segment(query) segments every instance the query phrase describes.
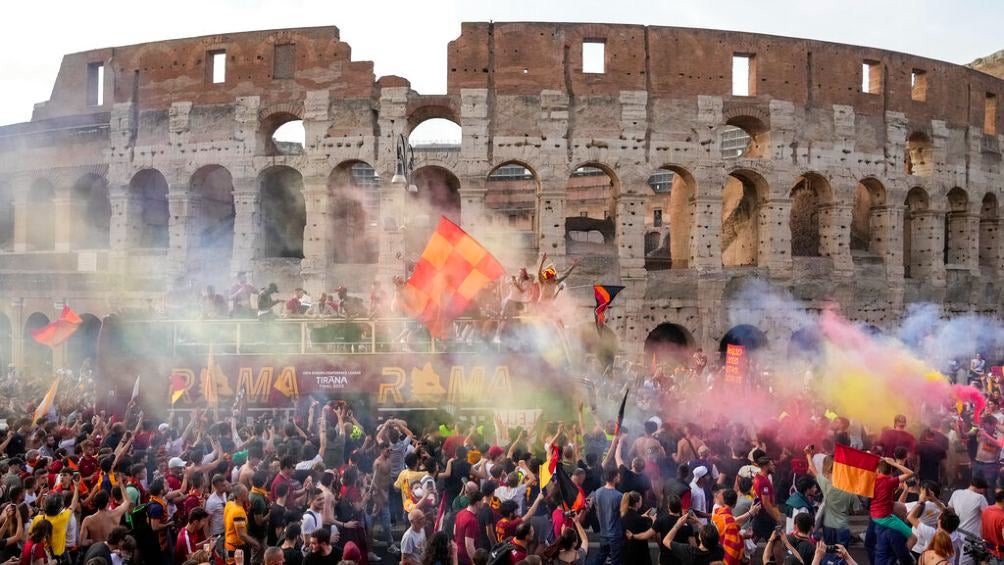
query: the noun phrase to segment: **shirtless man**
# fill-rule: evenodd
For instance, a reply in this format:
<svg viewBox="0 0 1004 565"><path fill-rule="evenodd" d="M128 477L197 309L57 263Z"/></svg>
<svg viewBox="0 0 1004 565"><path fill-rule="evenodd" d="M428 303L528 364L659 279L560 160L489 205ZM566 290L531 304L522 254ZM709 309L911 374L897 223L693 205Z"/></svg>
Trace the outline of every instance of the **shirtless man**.
<svg viewBox="0 0 1004 565"><path fill-rule="evenodd" d="M554 300L558 295L562 289L562 283L567 279L580 261L576 258L565 273L559 277L556 268L552 265L544 266L547 259L547 252L542 255L538 270L538 281L540 288L538 302L545 303Z"/></svg>
<svg viewBox="0 0 1004 565"><path fill-rule="evenodd" d="M99 491L93 496L94 507L98 509L95 513L84 518L81 526L79 547L84 550L94 543L108 539L111 530L120 524L123 517L131 507L130 497L124 497L124 502L113 510L108 510L109 494L104 491Z"/></svg>
<svg viewBox="0 0 1004 565"><path fill-rule="evenodd" d="M263 460L263 451L260 445L253 445L248 448L248 460L241 466L238 478L238 482L250 489L252 488L252 479L254 474Z"/></svg>

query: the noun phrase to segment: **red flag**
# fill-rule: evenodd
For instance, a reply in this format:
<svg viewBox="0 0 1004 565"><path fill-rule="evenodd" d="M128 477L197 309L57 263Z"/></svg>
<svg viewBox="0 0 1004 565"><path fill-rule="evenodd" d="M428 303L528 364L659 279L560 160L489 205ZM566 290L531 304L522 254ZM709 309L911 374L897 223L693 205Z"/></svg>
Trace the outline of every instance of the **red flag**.
<svg viewBox="0 0 1004 565"><path fill-rule="evenodd" d="M43 327L31 331L31 334L35 341L41 344L47 345L53 348L65 342L78 328L82 322L81 318L68 306L64 306L60 317L56 320Z"/></svg>
<svg viewBox="0 0 1004 565"><path fill-rule="evenodd" d="M427 244L403 290L403 306L407 313L424 324L433 337L444 337L448 332L448 324L463 313L482 289L504 273L503 267L485 248L458 226L442 216L439 223Z"/></svg>
<svg viewBox="0 0 1004 565"><path fill-rule="evenodd" d="M184 374L172 373L170 376L170 384L171 402L172 406L183 396L187 388L187 381Z"/></svg>
<svg viewBox="0 0 1004 565"><path fill-rule="evenodd" d="M598 329L604 327L606 322L606 312L610 304L619 292L623 290L624 286L604 285L597 284L593 286L596 305L594 311L595 322Z"/></svg>
<svg viewBox="0 0 1004 565"><path fill-rule="evenodd" d="M854 494L867 497L873 497L877 473L877 468L881 457L877 455L851 448L837 443L834 451L832 475L832 485L836 488Z"/></svg>

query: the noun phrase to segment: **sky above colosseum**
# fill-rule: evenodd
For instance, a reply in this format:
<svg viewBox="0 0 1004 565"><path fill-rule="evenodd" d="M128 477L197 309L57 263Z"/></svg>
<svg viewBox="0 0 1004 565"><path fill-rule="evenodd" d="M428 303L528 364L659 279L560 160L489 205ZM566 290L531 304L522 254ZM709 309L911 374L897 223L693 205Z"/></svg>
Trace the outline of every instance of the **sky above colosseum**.
<svg viewBox="0 0 1004 565"><path fill-rule="evenodd" d="M0 73L3 89L0 125L29 120L34 103L47 100L63 54L97 48L192 36L272 28L332 25L340 27L342 40L353 46L353 59L374 61L377 75L395 74L408 78L417 92L440 93L446 89L447 43L459 35L461 21L562 21L628 23L724 29L798 37L890 49L962 64L1004 48L999 28L1004 19L1004 3L999 0L911 0L907 9L902 2L890 0L847 0L823 2L750 0L681 1L673 0L368 0L362 3L340 0L176 0L161 2L57 0L43 3L7 2L3 9L6 29L0 36Z"/></svg>

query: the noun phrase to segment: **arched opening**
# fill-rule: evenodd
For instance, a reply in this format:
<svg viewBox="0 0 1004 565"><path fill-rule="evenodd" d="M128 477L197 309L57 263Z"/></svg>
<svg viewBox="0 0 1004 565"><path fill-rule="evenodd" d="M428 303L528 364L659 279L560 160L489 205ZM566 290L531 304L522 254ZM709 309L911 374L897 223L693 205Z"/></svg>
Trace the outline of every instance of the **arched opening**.
<svg viewBox="0 0 1004 565"><path fill-rule="evenodd" d="M164 176L157 169L145 169L135 174L130 182L131 198L138 203L140 214L135 230L139 237L137 246L143 248L166 248L169 243L169 224L170 214L168 200L168 185Z"/></svg>
<svg viewBox="0 0 1004 565"><path fill-rule="evenodd" d="M911 278L924 270L921 248L923 239L922 234L924 226L923 214L927 212L929 205L929 200L926 191L919 187L914 187L908 193L905 202L903 229L903 247L904 277Z"/></svg>
<svg viewBox="0 0 1004 565"><path fill-rule="evenodd" d="M96 174L88 174L83 176L74 183L71 194L72 217L76 225L74 237L77 242L77 246L86 249L101 249L109 247L111 208L109 197L108 186L106 179Z"/></svg>
<svg viewBox="0 0 1004 565"><path fill-rule="evenodd" d="M406 226L406 244L409 254L421 252L439 221L439 217L443 216L459 225L461 221L460 181L450 170L437 166L423 166L414 171L411 176L411 181L418 190L409 193L410 214Z"/></svg>
<svg viewBox="0 0 1004 565"><path fill-rule="evenodd" d="M728 120L720 133L720 150L723 158L763 158L768 155L769 141L769 129L760 119L752 116L736 116Z"/></svg>
<svg viewBox="0 0 1004 565"><path fill-rule="evenodd" d="M36 251L54 250L54 239L55 235L52 210L54 194L53 185L46 180L40 179L32 183L28 199L28 212L25 216L31 220L27 222L27 246L29 250Z"/></svg>
<svg viewBox="0 0 1004 565"><path fill-rule="evenodd" d="M681 325L670 323L661 323L652 330L646 338L644 345L645 359L651 359L660 364L667 362L676 363L686 363L694 348L695 341L691 333Z"/></svg>
<svg viewBox="0 0 1004 565"><path fill-rule="evenodd" d="M982 201L979 225L979 266L983 269L987 269L991 274L996 271L1000 261L999 248L999 227L998 204L996 196L992 193L987 193Z"/></svg>
<svg viewBox="0 0 1004 565"><path fill-rule="evenodd" d="M793 332L790 339L788 349L788 354L789 358L816 358L820 356L822 352L823 337L819 329L814 326L807 326Z"/></svg>
<svg viewBox="0 0 1004 565"><path fill-rule="evenodd" d="M616 255L617 251L615 239L616 228L615 219L616 215L615 186L616 178L607 167L596 164L586 164L575 169L569 179L566 190L566 219L565 223L566 251L567 255Z"/></svg>
<svg viewBox="0 0 1004 565"><path fill-rule="evenodd" d="M763 177L753 172L740 170L730 174L724 187L722 201L721 248L722 266L727 267L758 265L759 252L759 235L761 208L767 193L767 185Z"/></svg>
<svg viewBox="0 0 1004 565"><path fill-rule="evenodd" d="M971 238L979 234L969 234L968 210L968 195L965 190L955 186L947 193L947 211L944 224L943 255L945 265L964 266L968 264Z"/></svg>
<svg viewBox="0 0 1004 565"><path fill-rule="evenodd" d="M15 217L15 202L13 190L10 184L6 183L0 183L0 251L13 248Z"/></svg>
<svg viewBox="0 0 1004 565"><path fill-rule="evenodd" d="M882 184L877 180L869 178L861 181L856 186L853 206L850 239L850 247L852 258L856 261L864 257L882 259L882 252L885 244L882 235L887 226L881 225L878 210L886 205L886 192Z"/></svg>
<svg viewBox="0 0 1004 565"><path fill-rule="evenodd" d="M276 112L263 119L261 122L259 131L263 134L261 138L261 146L265 155L275 156L280 155L295 155L302 154L306 145L304 123L300 117L290 112Z"/></svg>
<svg viewBox="0 0 1004 565"><path fill-rule="evenodd" d="M98 338L101 327L101 320L94 315L85 313L80 315L82 322L76 331L66 342L67 366L77 373L86 360L89 366L94 366L96 360L98 344Z"/></svg>
<svg viewBox="0 0 1004 565"><path fill-rule="evenodd" d="M229 271L234 239L235 213L232 178L230 173L225 167L218 165L207 165L198 169L191 178L189 194L193 214L190 232L195 238L196 245L191 246L190 251L193 264L198 264L205 280L218 280L226 276Z"/></svg>
<svg viewBox="0 0 1004 565"><path fill-rule="evenodd" d="M745 348L747 353L751 353L767 345L768 341L764 332L757 327L749 324L742 324L733 327L727 331L720 341L719 346L719 352L723 360L728 345L739 345Z"/></svg>
<svg viewBox="0 0 1004 565"><path fill-rule="evenodd" d="M535 172L524 164L512 160L496 166L489 174L486 181L485 209L491 233L507 238L507 244L522 249L533 249L536 245L535 233L537 206L538 180Z"/></svg>
<svg viewBox="0 0 1004 565"><path fill-rule="evenodd" d="M789 224L791 235L791 248L793 257L817 257L821 255L821 248L820 225L823 221L822 212L823 206L831 202L831 193L829 185L826 179L816 174L806 174L800 178L791 191L791 207L789 219Z"/></svg>
<svg viewBox="0 0 1004 565"><path fill-rule="evenodd" d="M688 268L690 257L690 244L696 183L688 171L677 167L664 167L654 172L649 178L647 183L651 191L646 202L646 227L650 233L656 232L661 235L658 245L650 249L646 244L645 257L646 270L683 269Z"/></svg>
<svg viewBox="0 0 1004 565"><path fill-rule="evenodd" d="M13 336L11 324L9 318L0 312L0 370L6 371L8 366L13 362L13 358L12 354L13 348Z"/></svg>
<svg viewBox="0 0 1004 565"><path fill-rule="evenodd" d="M34 312L26 320L22 337L25 369L30 377L47 377L52 374L52 349L48 346L36 342L32 335L32 331L37 330L49 324L50 320L44 313Z"/></svg>
<svg viewBox="0 0 1004 565"><path fill-rule="evenodd" d="M933 148L929 137L922 132L914 132L908 136L906 147L906 153L904 157L905 167L905 171L906 175L929 176L933 173L934 162L933 161Z"/></svg>
<svg viewBox="0 0 1004 565"><path fill-rule="evenodd" d="M260 173L258 180L260 195L260 223L258 249L260 258L291 258L300 259L304 257L303 251L304 231L306 224L306 209L304 200L302 175L295 169L285 166L273 166Z"/></svg>
<svg viewBox="0 0 1004 565"><path fill-rule="evenodd" d="M462 142L462 129L459 124L449 119L436 117L422 121L412 128L408 137L409 144L417 151L454 150L459 150Z"/></svg>
<svg viewBox="0 0 1004 565"><path fill-rule="evenodd" d="M362 161L350 161L339 164L329 175L328 188L330 194L328 227L330 231L328 239L332 244L332 260L337 263L376 263L378 253L378 222L380 206L380 193L379 178L371 165Z"/></svg>

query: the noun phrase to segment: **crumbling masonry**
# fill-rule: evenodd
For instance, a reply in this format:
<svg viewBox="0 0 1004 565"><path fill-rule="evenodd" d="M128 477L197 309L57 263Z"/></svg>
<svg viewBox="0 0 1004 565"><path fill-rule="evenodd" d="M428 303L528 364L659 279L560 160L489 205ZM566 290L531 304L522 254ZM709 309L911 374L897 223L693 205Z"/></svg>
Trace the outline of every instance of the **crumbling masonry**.
<svg viewBox="0 0 1004 565"><path fill-rule="evenodd" d="M248 271L258 286L276 280L284 291L300 285L315 293L342 284L365 296L374 277L386 281L403 270L395 253L421 240L436 212L452 215L476 236L497 247L512 270L546 252L559 267L583 257L571 287L600 282L626 285L611 322L625 344L636 348L657 325L670 324L694 344L713 350L730 325L726 309L746 280L761 279L788 289L811 310L836 299L848 317L881 327L895 323L910 303L928 301L942 305L945 314L1000 312L1004 253L1000 222L1003 81L962 66L876 49L746 33L625 25L537 23L467 23L449 47L447 95L419 95L399 76L374 77L372 63L356 61L334 27L238 33L93 50L64 56L50 99L36 105L31 122L0 127L0 361L26 364L27 330L53 317L62 302L97 318L121 307L144 308L185 284L227 286L235 272ZM415 194L394 183L396 139L430 118L445 118L462 126L461 145L416 150ZM307 135L302 149L273 141L273 131L291 120L302 120ZM602 52L598 67L583 69L583 46ZM591 301L588 288L570 290L585 305Z"/></svg>

